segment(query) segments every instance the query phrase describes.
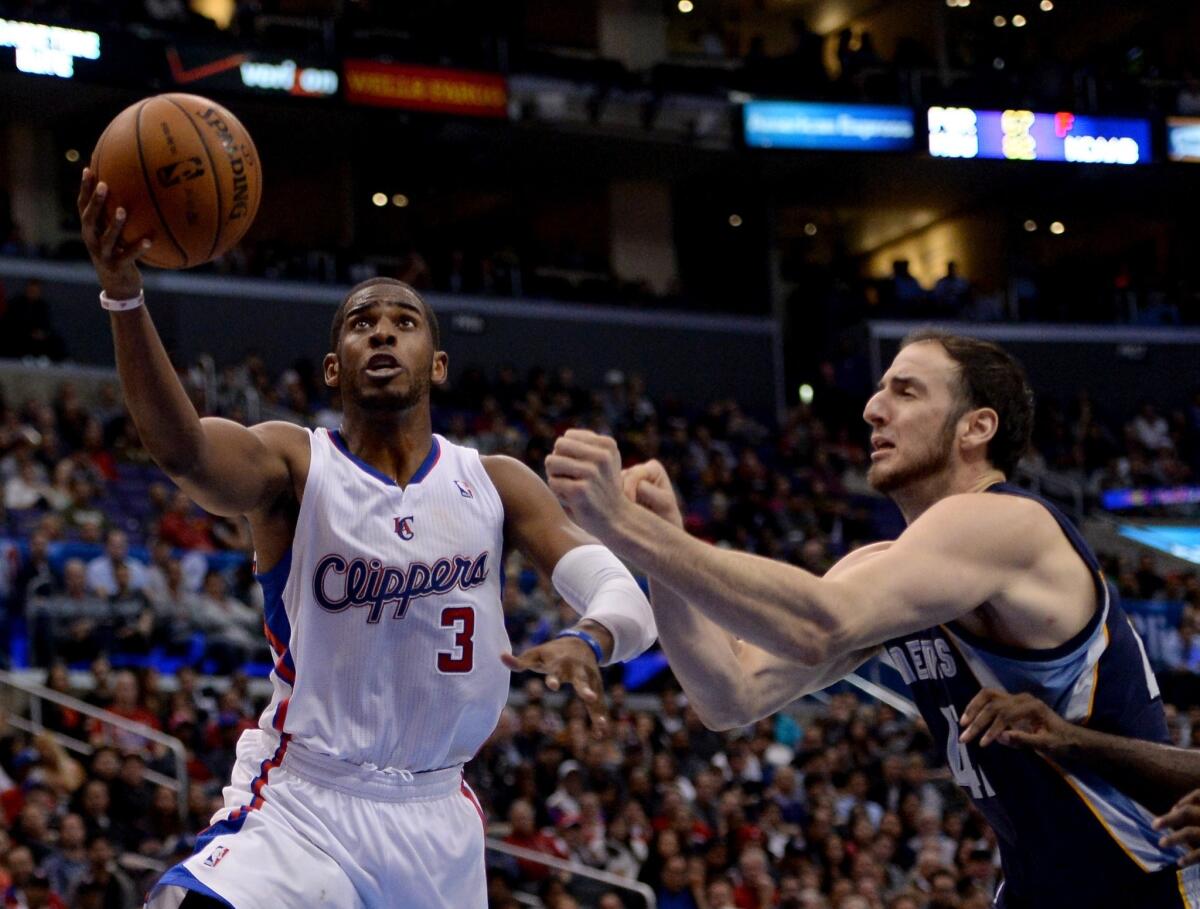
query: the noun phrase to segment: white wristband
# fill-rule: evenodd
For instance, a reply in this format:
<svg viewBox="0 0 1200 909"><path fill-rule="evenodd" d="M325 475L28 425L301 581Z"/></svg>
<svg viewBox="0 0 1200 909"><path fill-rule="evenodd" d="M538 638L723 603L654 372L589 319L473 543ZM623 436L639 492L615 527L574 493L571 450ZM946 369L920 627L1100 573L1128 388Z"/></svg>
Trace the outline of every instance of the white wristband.
<svg viewBox="0 0 1200 909"><path fill-rule="evenodd" d="M140 290L136 297L120 300L112 299L103 290L100 294L100 304L105 310L118 312L131 310L144 305L145 301L144 292Z"/></svg>

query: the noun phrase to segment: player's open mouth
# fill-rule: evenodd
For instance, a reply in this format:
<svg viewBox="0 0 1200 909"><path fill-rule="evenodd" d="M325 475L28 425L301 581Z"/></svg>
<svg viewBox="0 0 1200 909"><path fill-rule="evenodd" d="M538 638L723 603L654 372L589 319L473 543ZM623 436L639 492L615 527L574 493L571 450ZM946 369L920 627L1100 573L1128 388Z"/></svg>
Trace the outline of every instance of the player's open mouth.
<svg viewBox="0 0 1200 909"><path fill-rule="evenodd" d="M366 375L372 378L389 378L402 372L403 368L395 358L387 354L376 354L369 359L365 370Z"/></svg>
<svg viewBox="0 0 1200 909"><path fill-rule="evenodd" d="M872 449L870 457L872 461L881 457L886 453L894 450L895 445L889 441L879 438L873 438L871 441Z"/></svg>

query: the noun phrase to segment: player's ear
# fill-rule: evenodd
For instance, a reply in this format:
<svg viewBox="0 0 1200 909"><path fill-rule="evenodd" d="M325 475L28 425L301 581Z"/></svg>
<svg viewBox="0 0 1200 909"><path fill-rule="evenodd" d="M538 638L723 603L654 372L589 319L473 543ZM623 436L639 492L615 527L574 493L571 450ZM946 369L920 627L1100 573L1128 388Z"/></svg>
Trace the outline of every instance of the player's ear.
<svg viewBox="0 0 1200 909"><path fill-rule="evenodd" d="M324 380L327 387L334 388L339 387L339 365L336 353L327 353L323 360L323 366Z"/></svg>
<svg viewBox="0 0 1200 909"><path fill-rule="evenodd" d="M440 386L446 382L448 374L448 354L444 351L436 351L433 358L431 376L431 381L433 385Z"/></svg>
<svg viewBox="0 0 1200 909"><path fill-rule="evenodd" d="M986 448L991 439L995 436L999 428L999 415L993 408L985 407L968 411L964 416L966 424L964 433L960 435L960 442L965 449Z"/></svg>

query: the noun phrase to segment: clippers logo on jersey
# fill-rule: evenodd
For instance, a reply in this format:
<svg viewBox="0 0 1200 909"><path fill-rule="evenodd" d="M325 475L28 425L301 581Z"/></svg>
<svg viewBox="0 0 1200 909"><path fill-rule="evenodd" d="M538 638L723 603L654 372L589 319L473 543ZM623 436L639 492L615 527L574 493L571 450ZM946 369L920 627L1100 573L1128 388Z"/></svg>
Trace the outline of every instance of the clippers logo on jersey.
<svg viewBox="0 0 1200 909"><path fill-rule="evenodd" d="M203 863L206 867L215 868L230 851L228 847L222 846L216 846L210 854L206 858Z"/></svg>
<svg viewBox="0 0 1200 909"><path fill-rule="evenodd" d="M453 482L458 489L461 496L465 498L474 498L474 491L470 484L456 479Z"/></svg>
<svg viewBox="0 0 1200 909"><path fill-rule="evenodd" d="M394 529L396 534L403 540L408 541L413 539L415 535L413 527L414 516L410 515L405 517L394 517Z"/></svg>
<svg viewBox="0 0 1200 909"><path fill-rule="evenodd" d="M412 600L446 593L457 587L466 590L482 585L489 578L488 551L473 558L458 556L438 559L431 566L421 562L410 563L407 570L382 564L379 560L358 558L351 560L337 553L325 556L317 564L313 579L313 595L317 603L328 612L339 613L350 607L369 607L367 623L379 623L386 605L395 604L393 619L403 619Z"/></svg>

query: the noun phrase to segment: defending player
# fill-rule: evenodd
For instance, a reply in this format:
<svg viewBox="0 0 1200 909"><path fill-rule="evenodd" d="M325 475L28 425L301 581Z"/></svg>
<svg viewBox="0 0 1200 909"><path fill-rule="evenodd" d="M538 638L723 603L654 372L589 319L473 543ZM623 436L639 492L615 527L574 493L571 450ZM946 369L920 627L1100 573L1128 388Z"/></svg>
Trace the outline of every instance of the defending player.
<svg viewBox="0 0 1200 909"><path fill-rule="evenodd" d="M482 813L462 778L462 768L492 731L508 695L508 668L532 668L575 686L598 724L604 721L597 662L629 659L651 644L655 634L649 605L624 566L568 520L548 488L523 464L453 445L431 431L429 388L447 377L435 314L410 287L392 279L369 280L352 290L335 315L324 379L341 393L345 418L340 432L310 431L283 422L246 427L221 419L198 419L174 373L144 305L136 259L146 246L116 247L125 214L119 208L105 224L105 187L85 171L79 202L84 234L111 318L124 397L147 449L181 487L211 513L249 517L265 599L265 631L277 662L271 675L274 694L256 729L242 735L224 809L199 839L195 855L166 873L147 901L151 908L406 907L453 909L486 905ZM514 660L505 634L500 593L505 545L520 547L586 619L564 636Z"/></svg>
<svg viewBox="0 0 1200 909"><path fill-rule="evenodd" d="M575 429L560 438L546 464L550 485L578 522L651 577L653 606L668 660L703 719L714 727L734 727L772 713L801 694L827 686L883 648L909 686L936 741L943 743L952 775L985 815L999 838L1005 877L996 905L1006 907L1175 907L1197 900L1200 872L1176 868L1181 849L1161 846L1149 812L1099 773L1047 763L1033 753L960 742L959 716L983 686L1032 693L1068 719L1124 735L1165 742L1166 728L1159 692L1137 636L1103 580L1097 561L1076 529L1053 507L1004 481L1029 443L1033 399L1019 365L996 345L929 331L908 338L863 412L872 429L870 482L895 500L910 525L896 541L856 550L821 578L789 565L710 546L684 533L677 503L662 466L653 461L622 473L613 440Z"/></svg>
<svg viewBox="0 0 1200 909"><path fill-rule="evenodd" d="M1070 766L1086 766L1113 780L1150 809L1165 812L1153 822L1155 829L1163 833L1160 846L1182 846L1189 851L1180 861L1181 866L1200 863L1200 751L1150 741L1113 735L1067 721L1043 702L1028 694L1009 694L993 689L983 689L968 705L961 718L963 742L978 740L981 748L996 744L1033 749L1046 759Z"/></svg>

